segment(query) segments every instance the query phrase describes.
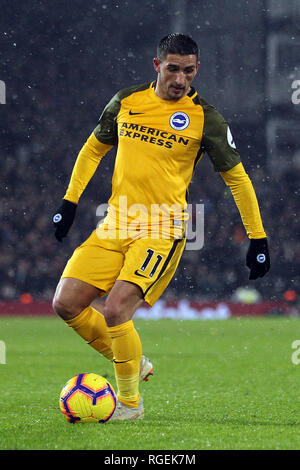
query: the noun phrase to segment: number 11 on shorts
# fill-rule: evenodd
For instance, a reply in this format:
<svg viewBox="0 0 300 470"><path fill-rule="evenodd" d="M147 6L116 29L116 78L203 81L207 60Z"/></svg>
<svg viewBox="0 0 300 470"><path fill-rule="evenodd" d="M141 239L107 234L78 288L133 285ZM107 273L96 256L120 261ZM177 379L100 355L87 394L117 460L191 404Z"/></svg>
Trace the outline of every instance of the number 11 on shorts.
<svg viewBox="0 0 300 470"><path fill-rule="evenodd" d="M149 264L155 254L155 251L151 249L147 249L147 255L143 263L139 269L144 272L146 272L145 271ZM150 273L149 272L149 277L152 278L156 272L163 258L160 254L157 254L156 257L156 261Z"/></svg>

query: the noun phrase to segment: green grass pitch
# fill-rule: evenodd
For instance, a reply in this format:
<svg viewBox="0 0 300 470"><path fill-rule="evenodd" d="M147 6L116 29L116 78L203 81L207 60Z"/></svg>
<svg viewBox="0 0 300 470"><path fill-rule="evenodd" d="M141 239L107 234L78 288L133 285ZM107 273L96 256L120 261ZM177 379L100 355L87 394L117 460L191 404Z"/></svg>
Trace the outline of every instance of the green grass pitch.
<svg viewBox="0 0 300 470"><path fill-rule="evenodd" d="M150 357L155 367L155 374L148 382L140 385L145 405L145 419L131 422L113 422L105 424L69 424L59 410L58 399L61 388L70 377L82 372L94 372L106 376L115 387L112 365L100 356L57 317L0 317L0 338L6 345L6 364L0 364L0 449L87 450L138 450L265 449L300 449L300 366L292 363L292 343L300 338L300 320L288 318L261 318L197 321L158 320L154 321L139 320L135 322L143 343L144 353Z"/></svg>

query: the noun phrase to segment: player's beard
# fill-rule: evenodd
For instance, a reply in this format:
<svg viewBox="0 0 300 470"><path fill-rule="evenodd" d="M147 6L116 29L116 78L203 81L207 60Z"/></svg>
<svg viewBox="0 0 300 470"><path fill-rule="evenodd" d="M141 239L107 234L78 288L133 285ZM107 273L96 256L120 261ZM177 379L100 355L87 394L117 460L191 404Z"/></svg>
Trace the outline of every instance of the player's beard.
<svg viewBox="0 0 300 470"><path fill-rule="evenodd" d="M168 95L170 100L176 101L180 99L186 95L188 90L184 87L181 86L177 87L175 86L177 85L170 85L168 88Z"/></svg>

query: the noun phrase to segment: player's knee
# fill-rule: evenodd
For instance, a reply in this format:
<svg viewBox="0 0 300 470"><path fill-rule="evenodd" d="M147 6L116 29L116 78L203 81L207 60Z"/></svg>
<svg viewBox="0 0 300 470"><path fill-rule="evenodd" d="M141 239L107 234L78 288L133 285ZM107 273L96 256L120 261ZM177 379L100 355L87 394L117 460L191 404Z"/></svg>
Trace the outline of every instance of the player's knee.
<svg viewBox="0 0 300 470"><path fill-rule="evenodd" d="M119 300L108 300L105 304L103 311L103 314L105 318L106 322L108 326L115 326L130 320L131 317L127 311L124 307L124 304Z"/></svg>
<svg viewBox="0 0 300 470"><path fill-rule="evenodd" d="M110 302L106 303L103 309L103 314L105 318L106 322L108 326L116 326L119 322L120 313L117 305Z"/></svg>
<svg viewBox="0 0 300 470"><path fill-rule="evenodd" d="M64 304L55 296L54 297L52 303L52 307L55 313L59 316L64 319L66 319L67 314L67 310Z"/></svg>
<svg viewBox="0 0 300 470"><path fill-rule="evenodd" d="M74 311L68 304L63 302L59 297L55 296L54 296L53 300L52 305L54 312L64 320L66 321L70 320L79 314L75 312Z"/></svg>

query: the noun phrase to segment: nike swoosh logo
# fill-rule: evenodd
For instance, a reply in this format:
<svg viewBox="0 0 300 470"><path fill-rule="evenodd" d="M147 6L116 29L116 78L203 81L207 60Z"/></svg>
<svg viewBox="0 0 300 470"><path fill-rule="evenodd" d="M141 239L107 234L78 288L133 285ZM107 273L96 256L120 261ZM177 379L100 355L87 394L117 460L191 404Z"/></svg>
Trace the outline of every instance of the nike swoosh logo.
<svg viewBox="0 0 300 470"><path fill-rule="evenodd" d="M129 113L129 115L140 115L145 113L133 112L130 110Z"/></svg>
<svg viewBox="0 0 300 470"><path fill-rule="evenodd" d="M137 269L134 273L134 274L138 276L147 278L148 277L142 274L138 273Z"/></svg>

